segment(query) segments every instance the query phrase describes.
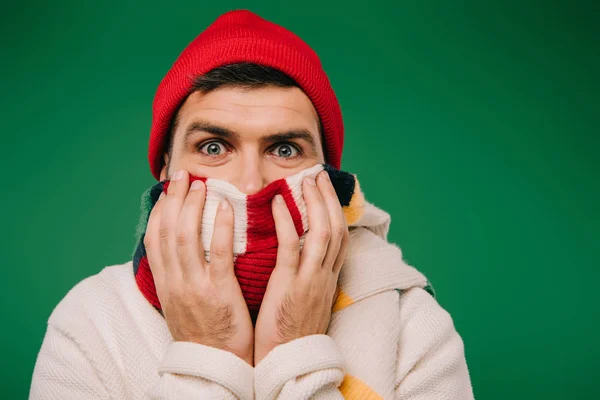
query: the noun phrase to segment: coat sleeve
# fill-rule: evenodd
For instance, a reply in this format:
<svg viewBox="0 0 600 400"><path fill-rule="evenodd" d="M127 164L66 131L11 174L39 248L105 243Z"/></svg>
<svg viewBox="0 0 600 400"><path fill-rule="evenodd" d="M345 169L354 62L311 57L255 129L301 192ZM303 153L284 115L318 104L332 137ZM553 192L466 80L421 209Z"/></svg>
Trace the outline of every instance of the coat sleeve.
<svg viewBox="0 0 600 400"><path fill-rule="evenodd" d="M191 342L173 342L168 349L159 367L160 380L151 390L151 398L164 400L187 399L254 399L253 387L254 369L242 359L227 351Z"/></svg>
<svg viewBox="0 0 600 400"><path fill-rule="evenodd" d="M402 294L400 298L401 329L398 346L398 364L395 391L397 400L468 400L473 399L473 393L469 373L466 362L463 341L455 328L450 314L440 306L432 296L421 288L413 288Z"/></svg>
<svg viewBox="0 0 600 400"><path fill-rule="evenodd" d="M254 384L256 399L266 400L319 399L327 400L344 399L338 388L344 378L345 370L343 356L332 338L326 335L310 335L278 346L269 353L255 368L255 380Z"/></svg>
<svg viewBox="0 0 600 400"><path fill-rule="evenodd" d="M166 400L175 399L179 400L192 399L253 399L253 368L244 361L229 352L190 342L173 342L168 349L159 367L158 373L160 377L155 385L149 388L145 398ZM80 345L81 341L76 336L49 324L34 368L29 398L34 400L59 399L63 400L95 399L99 400L118 397L124 394L111 392L111 382L105 383L101 378L101 367L91 363ZM112 364L107 362L104 368L113 368ZM112 382L113 389L116 382Z"/></svg>

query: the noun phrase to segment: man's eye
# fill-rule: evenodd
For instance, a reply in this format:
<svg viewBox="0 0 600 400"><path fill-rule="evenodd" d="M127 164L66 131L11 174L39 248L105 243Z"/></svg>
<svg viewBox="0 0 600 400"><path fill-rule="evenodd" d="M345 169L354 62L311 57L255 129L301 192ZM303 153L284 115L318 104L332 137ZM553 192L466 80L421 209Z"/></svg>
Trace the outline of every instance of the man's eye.
<svg viewBox="0 0 600 400"><path fill-rule="evenodd" d="M200 146L199 150L203 153L210 156L217 156L222 154L226 152L226 148L223 143L217 142L210 142Z"/></svg>
<svg viewBox="0 0 600 400"><path fill-rule="evenodd" d="M298 149L294 146L290 144L282 144L275 147L273 153L274 154L279 157L284 158L292 158L296 156L300 153Z"/></svg>

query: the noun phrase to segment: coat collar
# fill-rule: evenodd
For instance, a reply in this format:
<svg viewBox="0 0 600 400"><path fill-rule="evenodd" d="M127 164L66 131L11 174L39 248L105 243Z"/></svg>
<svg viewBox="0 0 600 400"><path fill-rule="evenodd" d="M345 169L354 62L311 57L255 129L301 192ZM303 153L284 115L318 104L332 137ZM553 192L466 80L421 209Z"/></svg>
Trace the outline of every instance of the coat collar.
<svg viewBox="0 0 600 400"><path fill-rule="evenodd" d="M334 304L333 313L365 298L389 290L403 291L415 287L421 287L433 294L433 289L424 275L416 269L406 263L403 259L401 250L397 245L387 242L387 237L391 220L391 215L370 203L365 202L364 214L356 224L350 228L350 243L348 253L338 280L339 293Z"/></svg>

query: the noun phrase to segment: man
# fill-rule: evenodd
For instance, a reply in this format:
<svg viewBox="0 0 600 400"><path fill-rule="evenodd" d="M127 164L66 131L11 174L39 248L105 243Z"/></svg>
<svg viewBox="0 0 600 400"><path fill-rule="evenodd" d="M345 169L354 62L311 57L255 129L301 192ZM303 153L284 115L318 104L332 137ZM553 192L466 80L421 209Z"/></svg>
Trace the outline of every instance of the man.
<svg viewBox="0 0 600 400"><path fill-rule="evenodd" d="M435 301L423 275L402 261L400 249L385 241L390 215L367 203L359 218L350 219L328 174L320 165L340 166L343 140L343 126L339 105L316 54L294 34L245 10L223 14L185 49L161 83L154 101L149 157L152 173L159 182L168 182L159 198L153 198L144 233L140 265L128 263L108 267L76 285L53 311L35 367L30 396L35 399L151 398L158 399L224 398L239 399L469 399L473 397L461 339L448 314ZM277 243L275 264L265 289L241 276L236 246L241 221L250 211L240 212L235 199L242 195L243 204L282 180L291 181L296 176L304 207L295 209L280 195L268 196ZM221 185L218 205L210 209L211 181ZM253 313L252 294L259 294L259 314ZM298 229L298 215L303 214L309 230Z"/></svg>

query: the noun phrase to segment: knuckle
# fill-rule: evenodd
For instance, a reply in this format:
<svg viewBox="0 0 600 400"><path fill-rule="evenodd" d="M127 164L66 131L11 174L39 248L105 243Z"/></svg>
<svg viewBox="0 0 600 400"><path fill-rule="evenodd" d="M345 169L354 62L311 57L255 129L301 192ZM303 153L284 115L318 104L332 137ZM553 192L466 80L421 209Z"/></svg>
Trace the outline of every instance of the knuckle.
<svg viewBox="0 0 600 400"><path fill-rule="evenodd" d="M144 247L147 249L151 247L152 245L152 243L151 236L146 233L144 236L143 241Z"/></svg>
<svg viewBox="0 0 600 400"><path fill-rule="evenodd" d="M300 242L299 238L296 237L288 240L282 243L283 248L288 251L291 252L299 252L300 250Z"/></svg>
<svg viewBox="0 0 600 400"><path fill-rule="evenodd" d="M190 233L185 230L178 230L176 234L176 242L177 246L182 247L184 247L188 245L190 240Z"/></svg>
<svg viewBox="0 0 600 400"><path fill-rule="evenodd" d="M171 236L172 230L173 230L171 226L167 224L161 224L161 225L158 230L159 236L159 237L161 240L162 241L166 240L167 238Z"/></svg>
<svg viewBox="0 0 600 400"><path fill-rule="evenodd" d="M216 259L221 260L226 258L228 254L227 250L224 246L220 245L215 245L211 251L211 259Z"/></svg>
<svg viewBox="0 0 600 400"><path fill-rule="evenodd" d="M327 228L325 228L317 230L316 235L319 240L324 242L328 242L330 240L332 235L331 230Z"/></svg>
<svg viewBox="0 0 600 400"><path fill-rule="evenodd" d="M341 239L342 240L344 239L347 233L347 230L345 226L343 225L337 225L335 228L335 235L336 237Z"/></svg>

